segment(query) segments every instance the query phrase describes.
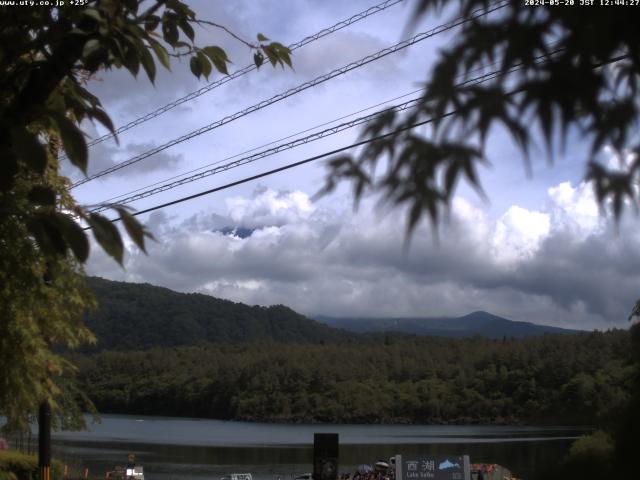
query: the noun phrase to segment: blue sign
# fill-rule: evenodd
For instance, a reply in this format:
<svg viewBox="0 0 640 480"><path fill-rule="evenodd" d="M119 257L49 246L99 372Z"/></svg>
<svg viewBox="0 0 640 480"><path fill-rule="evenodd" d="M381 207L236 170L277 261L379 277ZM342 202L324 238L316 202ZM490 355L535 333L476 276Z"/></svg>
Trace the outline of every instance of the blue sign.
<svg viewBox="0 0 640 480"><path fill-rule="evenodd" d="M440 455L428 456L411 456L395 455L396 467L396 480L471 480L469 457L465 455L444 456Z"/></svg>

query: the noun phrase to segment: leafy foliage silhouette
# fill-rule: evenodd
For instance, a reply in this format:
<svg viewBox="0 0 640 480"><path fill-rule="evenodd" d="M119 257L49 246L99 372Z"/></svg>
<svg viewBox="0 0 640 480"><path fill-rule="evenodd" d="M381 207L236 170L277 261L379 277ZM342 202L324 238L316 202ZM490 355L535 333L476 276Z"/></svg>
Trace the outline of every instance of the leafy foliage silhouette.
<svg viewBox="0 0 640 480"><path fill-rule="evenodd" d="M324 193L333 190L340 181L350 182L357 201L366 193L377 193L381 201L408 208L407 233L411 234L425 213L434 227L441 221L461 178L484 196L476 170L478 165L490 163L486 153L486 137L499 126L509 134L524 156L526 166L529 170L537 129L541 134L550 160L558 147L565 149L569 132L574 132L590 145L590 153L585 159L586 168L585 179L593 184L598 202L618 220L627 202L637 207L639 198L640 144L634 132L639 120L640 38L636 16L627 8L614 9L594 6L587 8L538 8L526 6L525 2L510 2L491 17L479 19L463 24L451 44L441 51L427 81L421 103L402 119L392 112L363 131L362 137L397 131L394 135L366 146L356 156L342 156L330 162ZM454 3L467 15L480 8L487 8L493 3L485 0L421 0L415 12L416 18ZM611 169L598 160L603 146L610 146L622 159L631 158L621 169ZM467 85L463 81L497 64L503 73L482 84ZM417 135L410 127L428 118L433 120L426 135ZM375 170L383 157L388 163L384 172Z"/></svg>
<svg viewBox="0 0 640 480"><path fill-rule="evenodd" d="M45 400L69 412L73 404L72 388L62 388L74 367L53 350L53 346L75 347L94 338L82 322L82 311L92 306L93 300L82 281L82 266L90 254L87 234L81 227L81 220L89 225L98 244L119 264L123 263L124 246L119 231L106 217L77 204L69 192L70 180L60 174L60 161L66 160L86 174L90 155L81 124L86 121L97 122L114 134L114 125L98 99L87 88L87 83L97 71L124 68L135 77L142 69L153 84L157 73L156 61L169 70L172 57L187 57L193 75L208 77L215 72L226 75L229 58L220 46L198 46L195 41L197 26L208 25L221 28L256 53L256 66L262 62L263 53L273 66L291 66L290 52L287 48L259 34L256 42L247 42L223 26L201 19L181 0L90 0L83 6L38 7L0 6L0 217L0 415L7 415L9 428L26 428L33 408ZM115 209L132 241L143 251L151 233L133 217L126 207L115 204L107 206Z"/></svg>

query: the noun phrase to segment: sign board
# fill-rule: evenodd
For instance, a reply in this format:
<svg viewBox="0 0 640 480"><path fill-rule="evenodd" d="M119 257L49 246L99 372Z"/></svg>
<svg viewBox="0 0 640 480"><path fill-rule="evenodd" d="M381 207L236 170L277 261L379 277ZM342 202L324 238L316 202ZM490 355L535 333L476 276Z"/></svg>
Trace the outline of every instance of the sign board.
<svg viewBox="0 0 640 480"><path fill-rule="evenodd" d="M427 456L395 455L396 471L396 480L471 480L470 464L468 455L455 455L451 456L435 455Z"/></svg>
<svg viewBox="0 0 640 480"><path fill-rule="evenodd" d="M314 433L314 445L313 462L314 460L313 480L337 480L338 472L339 442L339 437L337 433Z"/></svg>

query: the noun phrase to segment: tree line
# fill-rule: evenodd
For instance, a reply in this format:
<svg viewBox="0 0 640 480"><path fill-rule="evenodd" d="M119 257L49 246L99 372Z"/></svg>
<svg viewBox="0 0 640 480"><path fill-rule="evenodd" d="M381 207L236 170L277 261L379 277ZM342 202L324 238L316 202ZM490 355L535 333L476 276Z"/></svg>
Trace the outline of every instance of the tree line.
<svg viewBox="0 0 640 480"><path fill-rule="evenodd" d="M490 340L479 337L459 339L386 335L360 342L316 344L266 342L234 345L214 344L154 349L134 352L107 351L92 355L73 355L80 368L78 378L80 389L90 397L101 412L199 417L270 422L419 423L604 424L629 401L637 368L633 360L629 332L616 330L574 335L549 335L519 339Z"/></svg>

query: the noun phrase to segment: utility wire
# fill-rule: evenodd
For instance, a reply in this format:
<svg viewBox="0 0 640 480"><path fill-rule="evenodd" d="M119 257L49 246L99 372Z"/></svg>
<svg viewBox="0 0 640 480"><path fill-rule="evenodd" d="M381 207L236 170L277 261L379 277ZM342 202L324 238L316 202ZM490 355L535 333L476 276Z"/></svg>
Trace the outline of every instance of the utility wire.
<svg viewBox="0 0 640 480"><path fill-rule="evenodd" d="M396 101L423 91L423 89L417 89L413 91L378 103L351 113L317 125L258 146L199 167L170 177L134 190L112 197L99 204L116 203L120 203L119 199L124 197L128 198L136 193L156 186L194 173L219 164L223 163L259 150L308 132L311 132L319 128L327 126L339 121L381 106L391 102ZM395 108L393 106L388 108Z"/></svg>
<svg viewBox="0 0 640 480"><path fill-rule="evenodd" d="M288 143L282 143L273 147L239 159L198 173L181 179L166 183L139 193L132 194L123 198L117 197L113 199L120 198L116 203L120 205L128 204L178 187L231 169L236 168L296 147L319 140L372 121L389 111L400 112L414 107L422 98L416 98L405 102L394 105L386 109L336 125L321 131L313 133L304 137L300 137ZM495 78L498 74L504 74L503 70L496 70L455 85L459 87L469 84L479 84ZM98 207L90 212L97 213L111 208L107 200ZM221 163L223 160L209 164L214 165ZM407 96L407 94L390 101ZM514 71L515 66L508 73Z"/></svg>
<svg viewBox="0 0 640 480"><path fill-rule="evenodd" d="M351 113L286 136L224 158L190 170L152 183L125 193L120 194L100 202L100 205L117 202L121 198L130 196L136 193L162 184L200 171L206 168L226 162L289 139L294 137L334 123L383 105L415 94L424 90L421 88L370 106ZM465 80L455 85L458 87L470 83L480 83L490 79L490 78L479 79L486 75L492 75L499 72L487 72L488 68L498 65L501 61L493 61L495 62L478 67L466 72L459 74L457 78L462 79L476 73L482 73L479 77ZM520 68L520 64L515 64L507 73L511 73ZM552 49L558 42L553 42L547 46ZM537 61L546 56L542 55L535 60ZM557 50L548 55L551 56L559 51Z"/></svg>
<svg viewBox="0 0 640 480"><path fill-rule="evenodd" d="M118 201L119 205L127 204L140 199L145 198L218 173L250 163L254 162L260 159L324 138L369 122L379 117L387 111L391 110L397 112L403 111L416 105L420 99L416 98L401 104L395 105L382 112L378 112L346 122L341 124L304 137L299 138L291 142L285 143L240 159L234 162L228 163L199 173L125 198ZM108 205L103 205L92 211L92 213L103 211L111 207Z"/></svg>
<svg viewBox="0 0 640 480"><path fill-rule="evenodd" d="M172 201L142 210L131 213L131 215L136 216L151 212L159 209L164 208L239 185L312 162L341 152L396 135L405 131L413 129L451 116L457 114L458 110L453 110L436 117L432 117L410 125L406 125L393 131L364 140L293 163L233 182L188 196L182 197ZM631 54L622 54L592 66L598 68L629 58ZM505 93L505 96L509 96L523 92L524 88L522 87ZM112 222L120 221L121 217L110 220ZM88 230L92 228L88 226L83 229ZM550 54L551 55L563 49L558 49L557 51Z"/></svg>
<svg viewBox="0 0 640 480"><path fill-rule="evenodd" d="M438 117L432 117L410 125L399 128L393 131L353 143L349 145L296 162L233 182L174 200L142 210L130 213L133 217L171 206L236 186L299 166L367 144L393 136L403 132L409 130L431 123L437 119L440 120L448 117L457 114L456 109L443 114ZM116 218L109 221L113 222L120 221L122 218ZM519 92L521 90L506 93L509 95ZM491 72L494 76L501 72ZM84 227L84 230L88 230L92 227Z"/></svg>
<svg viewBox="0 0 640 480"><path fill-rule="evenodd" d="M436 118L430 118L423 121L412 124L381 135L364 140L327 152L293 163L233 182L201 192L187 196L142 210L130 213L133 216L137 216L170 206L233 187L261 178L309 163L339 153L370 143L390 137L402 132L408 130L433 122ZM437 118L441 119L448 117L457 113L455 110L446 113ZM121 221L121 217L109 220L113 222ZM88 230L93 227L87 226L82 230Z"/></svg>
<svg viewBox="0 0 640 480"><path fill-rule="evenodd" d="M509 0L504 0L494 4L489 8L476 10L466 17L459 17L449 22L436 27L428 31L422 32L410 38L385 49L323 75L247 108L191 132L145 152L79 181L75 182L71 187L71 189L121 169L145 159L155 154L226 124L294 95L309 88L316 86L341 75L422 41L497 10L508 5Z"/></svg>
<svg viewBox="0 0 640 480"><path fill-rule="evenodd" d="M157 109L133 120L115 130L115 134L109 133L90 141L86 146L91 147L111 138L136 126L146 122L163 114L184 103L194 99L216 88L257 69L256 64L250 64L203 87ZM388 0L369 8L337 23L288 46L291 51L298 49L306 45L358 22L365 19L370 16L383 11L403 1L404 0Z"/></svg>

